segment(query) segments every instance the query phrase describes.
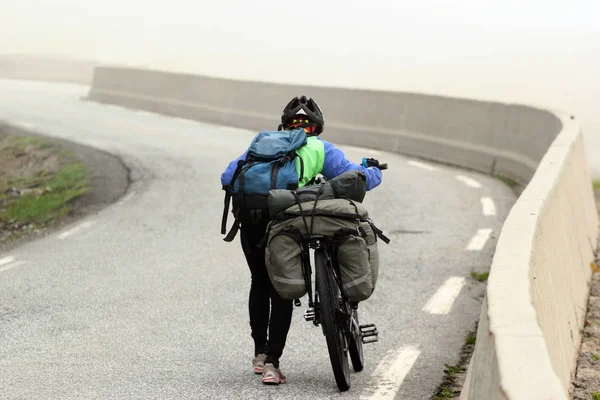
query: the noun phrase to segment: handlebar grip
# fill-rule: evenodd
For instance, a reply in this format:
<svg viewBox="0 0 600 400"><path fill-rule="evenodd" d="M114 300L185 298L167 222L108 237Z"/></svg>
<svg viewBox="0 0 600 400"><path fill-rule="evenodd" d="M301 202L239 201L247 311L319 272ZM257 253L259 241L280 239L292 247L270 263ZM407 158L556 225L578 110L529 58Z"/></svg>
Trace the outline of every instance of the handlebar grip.
<svg viewBox="0 0 600 400"><path fill-rule="evenodd" d="M379 163L379 161L373 158L363 158L362 161L361 165L366 168L371 167L375 167L381 170L384 170L388 168L387 163Z"/></svg>

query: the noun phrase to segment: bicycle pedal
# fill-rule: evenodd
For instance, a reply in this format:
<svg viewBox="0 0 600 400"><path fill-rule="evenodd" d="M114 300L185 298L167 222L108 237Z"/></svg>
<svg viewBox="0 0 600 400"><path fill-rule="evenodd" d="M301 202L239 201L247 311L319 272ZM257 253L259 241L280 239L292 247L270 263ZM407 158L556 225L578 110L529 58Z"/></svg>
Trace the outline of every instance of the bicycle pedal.
<svg viewBox="0 0 600 400"><path fill-rule="evenodd" d="M365 324L359 326L359 332L361 339L362 343L365 344L376 342L378 341L378 332L376 327L375 324Z"/></svg>
<svg viewBox="0 0 600 400"><path fill-rule="evenodd" d="M294 302L294 306L297 307L301 307L301 301L299 299L295 299Z"/></svg>
<svg viewBox="0 0 600 400"><path fill-rule="evenodd" d="M313 321L315 317L315 313L314 309L307 309L304 314L304 317L305 321Z"/></svg>

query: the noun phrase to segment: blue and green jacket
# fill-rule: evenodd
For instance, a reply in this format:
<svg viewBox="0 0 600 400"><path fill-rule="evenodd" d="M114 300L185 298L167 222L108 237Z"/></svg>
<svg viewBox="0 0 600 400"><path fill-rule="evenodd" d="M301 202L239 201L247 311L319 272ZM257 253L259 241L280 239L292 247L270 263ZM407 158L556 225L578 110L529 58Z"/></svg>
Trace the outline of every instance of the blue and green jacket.
<svg viewBox="0 0 600 400"><path fill-rule="evenodd" d="M363 172L366 176L367 190L371 190L380 184L382 180L382 172L377 168L373 167L367 168L346 159L344 153L332 144L317 137L311 136L307 138L307 143L295 152L302 158L304 165L304 179L299 183L299 187L304 186L319 174L321 174L327 179L331 179L351 170L358 170ZM221 181L222 185L228 185L230 182L237 167L238 161L246 158L246 152L236 159L231 161L221 176ZM296 167L300 177L300 163L297 157L296 162Z"/></svg>

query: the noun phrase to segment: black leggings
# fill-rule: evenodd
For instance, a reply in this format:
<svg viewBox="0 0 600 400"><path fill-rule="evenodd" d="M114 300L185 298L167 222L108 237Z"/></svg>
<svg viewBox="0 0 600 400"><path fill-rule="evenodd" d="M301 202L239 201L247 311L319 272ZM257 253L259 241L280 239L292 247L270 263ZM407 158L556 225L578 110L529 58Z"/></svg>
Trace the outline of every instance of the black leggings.
<svg viewBox="0 0 600 400"><path fill-rule="evenodd" d="M293 305L292 300L286 300L281 298L272 285L265 264L265 247L258 248L257 245L265 234L266 229L266 225L242 225L240 231L241 243L251 274L251 285L249 297L249 311L251 334L255 344L255 356L260 353L265 353L267 357L266 363L273 363L275 367L279 368L279 361L284 349L288 332L291 324Z"/></svg>

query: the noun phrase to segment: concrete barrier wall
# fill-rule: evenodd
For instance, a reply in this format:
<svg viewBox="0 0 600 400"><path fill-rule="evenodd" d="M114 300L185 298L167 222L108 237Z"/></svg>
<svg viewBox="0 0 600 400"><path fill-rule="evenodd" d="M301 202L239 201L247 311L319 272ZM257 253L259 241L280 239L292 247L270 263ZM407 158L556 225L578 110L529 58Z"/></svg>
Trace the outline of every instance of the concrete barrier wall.
<svg viewBox="0 0 600 400"><path fill-rule="evenodd" d="M95 66L93 62L78 60L72 60L53 57L16 55L0 55L0 78L8 79L31 80L91 85Z"/></svg>
<svg viewBox="0 0 600 400"><path fill-rule="evenodd" d="M277 128L281 107L293 96L303 94L314 97L322 107L326 118L325 137L334 142L373 148L432 159L492 174L502 175L528 185L517 201L503 227L495 253L477 335L477 343L461 399L563 399L574 369L591 273L589 266L597 238L597 219L582 137L576 122L565 116L531 107L418 94L247 82L154 71L112 68L97 68L88 98L92 100L220 124L256 130Z"/></svg>
<svg viewBox="0 0 600 400"><path fill-rule="evenodd" d="M504 224L496 249L488 282L487 294L482 309L475 350L461 399L567 399L572 374L575 369L587 302L591 272L589 264L593 259L596 245L598 222L582 135L577 124L565 119L563 130L547 151L533 178L512 209Z"/></svg>
<svg viewBox="0 0 600 400"><path fill-rule="evenodd" d="M326 121L325 136L335 142L369 147L433 159L489 173L499 174L523 183L529 181L539 161L561 128L561 121L549 112L529 107L408 93L316 87L238 81L143 70L111 68L97 68L89 98L96 101L111 103L220 124L251 129L277 129L282 108L293 96L304 93L316 99L325 113Z"/></svg>

